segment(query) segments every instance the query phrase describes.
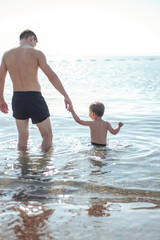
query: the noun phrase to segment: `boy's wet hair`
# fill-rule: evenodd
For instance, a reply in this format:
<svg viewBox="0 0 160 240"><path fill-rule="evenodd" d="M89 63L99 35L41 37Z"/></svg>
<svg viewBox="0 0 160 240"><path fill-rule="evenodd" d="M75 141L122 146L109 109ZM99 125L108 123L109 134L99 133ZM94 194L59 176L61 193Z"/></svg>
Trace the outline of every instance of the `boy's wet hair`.
<svg viewBox="0 0 160 240"><path fill-rule="evenodd" d="M21 40L25 38L26 39L31 36L34 36L36 41L38 42L38 40L36 34L32 31L28 29L26 30L25 30L21 33L19 37L20 39Z"/></svg>
<svg viewBox="0 0 160 240"><path fill-rule="evenodd" d="M96 102L92 103L89 107L90 111L94 113L98 116L103 116L105 109L105 107L103 103L99 102Z"/></svg>

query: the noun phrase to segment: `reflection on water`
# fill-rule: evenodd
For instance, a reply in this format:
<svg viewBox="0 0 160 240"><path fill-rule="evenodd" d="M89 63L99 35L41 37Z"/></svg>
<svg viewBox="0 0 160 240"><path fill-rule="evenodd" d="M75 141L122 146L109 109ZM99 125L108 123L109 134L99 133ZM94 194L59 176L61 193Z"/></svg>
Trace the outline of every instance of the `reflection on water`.
<svg viewBox="0 0 160 240"><path fill-rule="evenodd" d="M18 212L19 224L16 224L14 228L15 235L16 235L18 239L37 239L42 238L46 236L45 231L46 229L47 231L47 237L50 239L54 239L50 234L46 225L46 222L48 222L49 217L53 214L54 210L48 209L43 205L42 205L23 203L24 204L20 204L19 208L16 209L12 209Z"/></svg>
<svg viewBox="0 0 160 240"><path fill-rule="evenodd" d="M111 149L105 148L86 147L78 153L83 155L84 159L72 158L74 154L65 162L60 160L56 154L56 148L48 154L33 154L32 150L24 151L17 151L17 160L13 168L17 171L17 178L8 179L6 186L1 178L1 192L6 191L6 200L1 202L0 214L1 218L0 223L0 233L2 239L9 239L8 236L12 236L12 239L77 239L105 239L107 228L107 234L113 239L121 239L121 234L116 235L113 225L118 226L117 233L120 233L119 229L123 228L128 229L125 233L124 239L128 239L129 233L131 230L136 232L133 239L141 239L142 236L149 240L148 235L144 234L149 230L153 234L152 228L148 229L147 225L151 220L154 225L154 235L157 240L159 235L160 205L160 192L145 190L117 188L106 183L105 185L100 183L101 179L110 173L104 171L114 159ZM86 179L86 172L81 170L87 167L88 181ZM137 222L141 225L142 229L137 230ZM144 222L144 217L146 213L146 218L148 222ZM76 168L81 165L81 169ZM68 155L71 154L67 151ZM132 228L128 227L132 225Z"/></svg>
<svg viewBox="0 0 160 240"><path fill-rule="evenodd" d="M23 240L32 239L48 239L54 239L53 236L52 231L49 231L49 224L48 224L50 216L54 213L54 209L50 209L46 206L42 204L38 203L30 202L23 202L19 201L21 202L13 202L8 205L4 204L2 204L3 210L0 214L1 216L1 239L25 239Z"/></svg>
<svg viewBox="0 0 160 240"><path fill-rule="evenodd" d="M5 177L1 178L1 203L0 214L1 218L0 223L0 235L2 239L9 239L8 236L12 236L12 239L73 239L84 239L105 239L106 230L111 239L122 239L119 229L127 229L123 239L127 240L131 231L136 232L133 239L143 239L142 236L149 240L151 236L144 234L149 231L158 240L159 235L160 205L160 192L150 190L119 187L110 184L112 179L110 175L114 172L119 163L122 163L121 154L124 154L124 148L132 147L125 144L117 145L117 141L113 141L106 147L97 148L87 144L78 144L76 150L71 147L66 150L58 151L59 147L54 146L51 152L45 154L34 148L31 148L25 151L19 151L14 148L11 149L17 157L14 161L10 161L11 157L5 160L7 165ZM154 224L154 228L147 228L150 221ZM141 227L138 231L137 222ZM118 237L115 230L118 225L117 231ZM147 222L143 220L148 218ZM65 157L65 162L62 156Z"/></svg>
<svg viewBox="0 0 160 240"><path fill-rule="evenodd" d="M94 203L94 200L93 203L91 199L90 205L91 204L90 208L88 210L88 215L91 216L98 217L105 216L109 217L110 215L109 210L109 206L107 206L107 202L106 201L102 201L102 200L97 203L98 204Z"/></svg>
<svg viewBox="0 0 160 240"><path fill-rule="evenodd" d="M19 166L18 166L21 170L21 172L19 176L20 180L22 178L27 179L27 178L35 180L42 180L47 181L51 180L53 175L57 173L57 171L54 166L53 161L54 163L54 159L52 156L52 150L50 150L50 152L44 154L38 155L32 155L27 151L19 151L19 156L18 158ZM44 180L43 178L44 175Z"/></svg>

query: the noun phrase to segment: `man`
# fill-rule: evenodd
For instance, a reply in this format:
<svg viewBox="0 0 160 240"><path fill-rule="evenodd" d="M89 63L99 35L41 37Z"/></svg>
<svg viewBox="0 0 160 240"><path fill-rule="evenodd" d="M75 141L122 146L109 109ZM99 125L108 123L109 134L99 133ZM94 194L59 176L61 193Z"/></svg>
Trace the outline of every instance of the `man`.
<svg viewBox="0 0 160 240"><path fill-rule="evenodd" d="M50 121L49 116L50 116L48 108L46 103L44 99L41 94L41 88L37 76L38 68L40 68L48 78L51 83L64 97L64 99L67 110L71 111L72 107L72 103L61 82L58 77L47 63L45 55L41 51L34 49L38 41L35 33L29 30L24 30L20 35L20 46L16 48L12 49L5 53L2 59L0 70L0 110L4 113L8 113L8 106L4 99L4 94L3 96L6 75L8 70L10 76L13 83L13 94L12 103L13 115L16 120L16 123L19 137L18 144L19 149L25 149L27 145L29 133L28 129L29 125L29 118L32 118L32 123L37 125L42 137L42 143L41 147L44 152L48 151L51 146L52 142L52 130Z"/></svg>

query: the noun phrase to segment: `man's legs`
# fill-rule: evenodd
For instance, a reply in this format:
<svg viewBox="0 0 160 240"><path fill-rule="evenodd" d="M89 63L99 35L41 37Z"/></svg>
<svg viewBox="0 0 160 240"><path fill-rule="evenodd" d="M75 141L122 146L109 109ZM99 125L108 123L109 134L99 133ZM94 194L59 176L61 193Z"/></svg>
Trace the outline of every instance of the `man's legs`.
<svg viewBox="0 0 160 240"><path fill-rule="evenodd" d="M28 141L29 131L28 127L29 123L29 119L24 120L20 120L16 119L16 123L19 137L18 143L18 147L23 150L23 149L26 150Z"/></svg>
<svg viewBox="0 0 160 240"><path fill-rule="evenodd" d="M50 121L49 116L48 118L44 120L44 121L37 124L36 124L39 129L40 132L43 139L42 142L41 146L42 150L42 151L47 152L51 146L52 144L52 130Z"/></svg>

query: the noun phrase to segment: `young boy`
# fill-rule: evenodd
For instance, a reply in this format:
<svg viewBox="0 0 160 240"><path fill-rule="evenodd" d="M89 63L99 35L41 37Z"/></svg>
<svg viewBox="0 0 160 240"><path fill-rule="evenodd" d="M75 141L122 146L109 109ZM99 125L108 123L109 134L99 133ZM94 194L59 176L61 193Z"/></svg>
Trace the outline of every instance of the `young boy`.
<svg viewBox="0 0 160 240"><path fill-rule="evenodd" d="M108 131L112 134L117 134L122 126L123 126L123 122L119 122L117 127L114 129L109 122L102 120L102 117L104 113L105 108L103 103L97 102L93 102L89 107L89 115L92 121L85 121L80 119L75 112L73 108L71 111L72 115L75 121L80 124L85 126L89 126L90 127L91 137L91 142L93 145L100 146L106 146L107 132Z"/></svg>

